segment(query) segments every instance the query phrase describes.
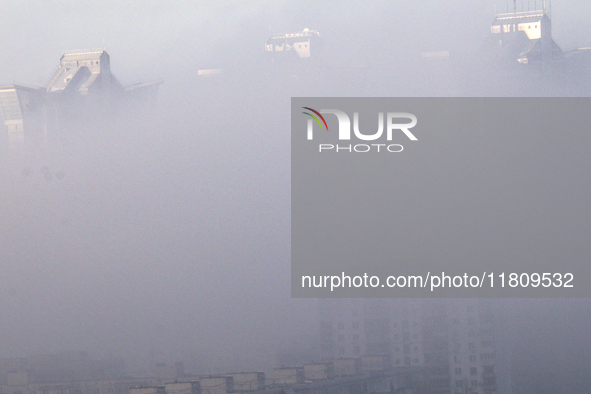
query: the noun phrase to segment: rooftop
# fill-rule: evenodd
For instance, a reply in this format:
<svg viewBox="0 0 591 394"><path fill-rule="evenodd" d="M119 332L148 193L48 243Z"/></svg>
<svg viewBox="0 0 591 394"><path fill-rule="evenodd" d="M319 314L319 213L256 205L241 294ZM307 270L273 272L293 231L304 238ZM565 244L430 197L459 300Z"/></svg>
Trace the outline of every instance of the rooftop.
<svg viewBox="0 0 591 394"><path fill-rule="evenodd" d="M535 11L530 11L509 13L497 14L493 22L493 26L494 25L513 23L521 23L536 22L541 20L546 14L544 10L537 10Z"/></svg>
<svg viewBox="0 0 591 394"><path fill-rule="evenodd" d="M270 37L271 41L273 39L292 38L309 37L315 36L319 37L320 35L321 34L317 31L306 28L301 32L291 33L275 36Z"/></svg>

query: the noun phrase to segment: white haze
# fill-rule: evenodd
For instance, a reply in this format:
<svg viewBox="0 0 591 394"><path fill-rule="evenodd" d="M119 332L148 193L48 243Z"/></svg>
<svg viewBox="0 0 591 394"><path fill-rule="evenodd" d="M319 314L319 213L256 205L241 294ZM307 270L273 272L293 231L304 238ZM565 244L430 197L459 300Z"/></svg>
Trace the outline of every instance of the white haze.
<svg viewBox="0 0 591 394"><path fill-rule="evenodd" d="M94 133L75 143L40 152L0 152L0 357L83 349L98 357L124 357L130 367L144 371L159 361L185 361L188 371L201 373L243 369L267 369L274 366L276 351L291 347L295 337L313 341L317 330L314 301L290 299L290 154L289 97L312 95L411 95L402 81L418 77L410 72L422 52L448 50L463 54L475 51L487 37L495 6L494 1L326 1L235 1L79 1L3 0L0 4L0 82L43 85L58 63L62 50L105 47L111 56L112 71L122 83L163 79L157 111L115 126L91 126ZM294 80L272 69L262 50L268 34L296 31L306 27L319 30L325 39L327 65L335 67L371 66L370 84L359 89L328 80L313 84ZM541 326L538 343L530 336L527 349L534 349L560 333L565 333L564 346L579 355L588 367L589 359L570 337L589 345L589 301L550 302L549 310L561 313L561 321L542 310L540 301L518 301L516 323L522 333ZM587 1L553 1L554 37L564 50L591 45L591 8ZM202 79L196 70L223 67L223 78ZM51 172L64 171L65 179L46 181L40 169L46 166ZM402 91L386 90L378 81L386 74ZM33 170L28 177L22 175L24 168ZM428 87L417 94L431 95Z"/></svg>

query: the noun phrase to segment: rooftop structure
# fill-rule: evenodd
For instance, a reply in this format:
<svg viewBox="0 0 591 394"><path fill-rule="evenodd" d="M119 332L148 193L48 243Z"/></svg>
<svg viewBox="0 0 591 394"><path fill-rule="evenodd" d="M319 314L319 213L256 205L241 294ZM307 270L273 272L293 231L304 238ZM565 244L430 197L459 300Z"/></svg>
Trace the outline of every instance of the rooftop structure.
<svg viewBox="0 0 591 394"><path fill-rule="evenodd" d="M89 118L96 117L107 118L115 113L125 111L133 104L144 104L148 101L154 101L161 81L146 83L137 83L127 87L120 84L111 71L109 55L104 49L96 50L67 52L63 54L57 67L45 87L29 87L22 85L10 85L0 86L0 104L9 144L44 142L72 129L79 129L81 124L88 122Z"/></svg>
<svg viewBox="0 0 591 394"><path fill-rule="evenodd" d="M268 40L265 46L265 51L271 54L275 58L278 56L296 58L308 58L315 57L321 52L323 45L323 41L318 31L312 30L306 28L302 32L290 33L277 36L271 36Z"/></svg>
<svg viewBox="0 0 591 394"><path fill-rule="evenodd" d="M48 92L61 92L76 91L83 95L87 95L90 90L108 87L109 85L120 86L111 73L110 68L110 58L106 51L101 51L66 53L61 57L59 66L50 79L46 87Z"/></svg>
<svg viewBox="0 0 591 394"><path fill-rule="evenodd" d="M551 25L551 20L545 9L528 11L497 14L491 25L491 35L489 44L503 55L524 64L532 62L550 60L558 58L563 55L562 51L552 38Z"/></svg>

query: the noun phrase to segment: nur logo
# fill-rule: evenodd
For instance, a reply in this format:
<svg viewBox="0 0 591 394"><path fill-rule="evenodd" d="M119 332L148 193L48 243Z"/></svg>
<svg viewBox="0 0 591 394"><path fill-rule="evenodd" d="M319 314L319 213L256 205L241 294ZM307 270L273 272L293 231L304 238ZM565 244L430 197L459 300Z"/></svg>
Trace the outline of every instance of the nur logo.
<svg viewBox="0 0 591 394"><path fill-rule="evenodd" d="M395 132L401 132L412 141L417 141L417 137L409 130L417 125L417 117L411 113L397 112L387 112L385 118L383 112L378 112L378 129L375 133L369 134L362 133L359 128L359 112L353 112L353 133L356 138L363 141L374 141L382 137L385 128L386 134L386 140L391 142ZM311 112L301 112L309 117L307 124L307 140L313 140L314 136L314 120L322 131L325 127L328 132L328 125L322 114L332 114L336 116L338 123L338 139L341 141L351 140L351 121L349 117L345 112L334 109L322 109L318 111L308 107L301 107ZM342 146L329 144L319 144L319 151L328 150L332 150L338 152L342 150L350 152L368 152L375 149L379 152L380 148L384 147L390 152L401 152L404 148L399 144L369 144L346 145Z"/></svg>

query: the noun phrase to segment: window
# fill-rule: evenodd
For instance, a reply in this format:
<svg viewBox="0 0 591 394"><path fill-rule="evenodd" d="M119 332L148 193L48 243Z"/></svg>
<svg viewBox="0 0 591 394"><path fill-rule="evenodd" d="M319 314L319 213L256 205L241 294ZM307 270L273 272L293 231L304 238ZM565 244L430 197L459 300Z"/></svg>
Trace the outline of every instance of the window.
<svg viewBox="0 0 591 394"><path fill-rule="evenodd" d="M478 387L478 380L471 380L470 385L472 387Z"/></svg>
<svg viewBox="0 0 591 394"><path fill-rule="evenodd" d="M491 366L483 366L483 373L486 374L493 374L494 372L494 366L490 365Z"/></svg>
<svg viewBox="0 0 591 394"><path fill-rule="evenodd" d="M404 360L404 365L406 366L410 366L411 364L411 358L409 357L405 357Z"/></svg>
<svg viewBox="0 0 591 394"><path fill-rule="evenodd" d="M477 375L477 368L475 367L470 367L470 375L472 376Z"/></svg>
<svg viewBox="0 0 591 394"><path fill-rule="evenodd" d="M482 347L492 347L493 345L493 341L487 340L489 341L482 341L481 344Z"/></svg>
<svg viewBox="0 0 591 394"><path fill-rule="evenodd" d="M358 346L354 346L353 353L356 355L360 354L360 346L356 345Z"/></svg>
<svg viewBox="0 0 591 394"><path fill-rule="evenodd" d="M475 351L476 349L476 344L471 342L471 343L468 344L468 347L470 351Z"/></svg>
<svg viewBox="0 0 591 394"><path fill-rule="evenodd" d="M476 355L470 355L469 357L469 361L472 363L476 362Z"/></svg>
<svg viewBox="0 0 591 394"><path fill-rule="evenodd" d="M456 387L463 387L463 380L456 380Z"/></svg>
<svg viewBox="0 0 591 394"><path fill-rule="evenodd" d="M461 368L455 368L455 374L457 375L461 375Z"/></svg>

